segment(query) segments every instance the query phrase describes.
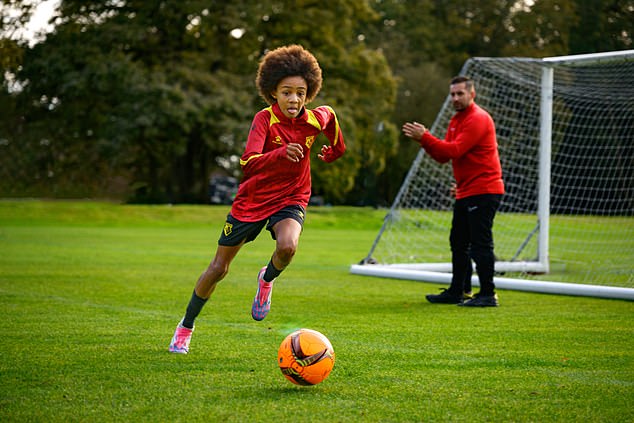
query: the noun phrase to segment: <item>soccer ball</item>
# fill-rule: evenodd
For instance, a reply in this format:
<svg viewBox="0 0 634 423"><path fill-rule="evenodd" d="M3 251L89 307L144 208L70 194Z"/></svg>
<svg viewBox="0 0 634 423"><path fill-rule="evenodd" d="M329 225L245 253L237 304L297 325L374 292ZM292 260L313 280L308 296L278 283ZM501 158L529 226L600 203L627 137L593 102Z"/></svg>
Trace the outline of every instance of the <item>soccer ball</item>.
<svg viewBox="0 0 634 423"><path fill-rule="evenodd" d="M310 329L299 329L286 337L281 344L278 351L278 364L283 375L291 382L298 385L315 385L326 379L330 373L334 365L335 359L335 354L332 346L329 340L321 333Z"/></svg>

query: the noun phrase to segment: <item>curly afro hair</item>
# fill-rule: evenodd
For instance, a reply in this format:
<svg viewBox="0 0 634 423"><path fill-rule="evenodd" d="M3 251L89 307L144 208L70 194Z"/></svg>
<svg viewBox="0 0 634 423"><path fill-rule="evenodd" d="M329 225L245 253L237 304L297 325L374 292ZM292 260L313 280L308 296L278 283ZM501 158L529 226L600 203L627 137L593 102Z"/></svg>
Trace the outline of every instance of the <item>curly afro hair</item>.
<svg viewBox="0 0 634 423"><path fill-rule="evenodd" d="M322 83L322 72L317 60L310 52L299 45L290 45L277 48L265 54L260 62L256 79L256 85L260 95L268 104L272 104L276 102L272 95L280 81L285 78L291 76L298 76L303 77L307 84L306 103L312 101L320 91Z"/></svg>

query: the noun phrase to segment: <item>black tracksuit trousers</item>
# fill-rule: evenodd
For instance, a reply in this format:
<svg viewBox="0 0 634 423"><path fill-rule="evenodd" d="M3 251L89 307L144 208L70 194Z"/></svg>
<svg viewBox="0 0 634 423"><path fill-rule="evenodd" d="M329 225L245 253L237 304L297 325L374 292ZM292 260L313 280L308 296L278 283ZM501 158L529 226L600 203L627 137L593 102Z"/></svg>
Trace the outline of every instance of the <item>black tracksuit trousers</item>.
<svg viewBox="0 0 634 423"><path fill-rule="evenodd" d="M453 277L449 290L452 294L461 295L465 290L470 290L471 266L471 260L475 261L480 287L480 294L485 296L494 295L495 287L493 281L495 257L492 230L494 218L502 199L502 194L483 194L456 200L454 204L452 224L450 235L450 243L452 254Z"/></svg>

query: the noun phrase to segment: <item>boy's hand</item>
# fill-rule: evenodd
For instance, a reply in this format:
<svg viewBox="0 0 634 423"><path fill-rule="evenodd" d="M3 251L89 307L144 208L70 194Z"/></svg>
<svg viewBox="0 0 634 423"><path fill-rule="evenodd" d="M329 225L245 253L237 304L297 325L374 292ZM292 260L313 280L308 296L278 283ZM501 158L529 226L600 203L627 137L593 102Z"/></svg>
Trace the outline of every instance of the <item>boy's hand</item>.
<svg viewBox="0 0 634 423"><path fill-rule="evenodd" d="M296 143L289 143L286 147L286 157L289 161L294 162L299 162L304 156L303 149L301 145Z"/></svg>
<svg viewBox="0 0 634 423"><path fill-rule="evenodd" d="M333 152L331 147L330 146L322 145L320 152L320 154L318 154L318 158L325 162L329 163L336 159L333 156Z"/></svg>

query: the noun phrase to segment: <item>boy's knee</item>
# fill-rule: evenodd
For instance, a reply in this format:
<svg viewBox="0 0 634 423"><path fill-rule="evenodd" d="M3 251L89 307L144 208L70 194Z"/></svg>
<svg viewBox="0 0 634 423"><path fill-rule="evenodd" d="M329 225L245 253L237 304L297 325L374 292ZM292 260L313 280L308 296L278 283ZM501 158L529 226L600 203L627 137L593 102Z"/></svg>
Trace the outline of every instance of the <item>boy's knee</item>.
<svg viewBox="0 0 634 423"><path fill-rule="evenodd" d="M213 262L209 266L205 272L213 279L217 281L221 280L225 277L229 270L229 265L226 263L222 263Z"/></svg>
<svg viewBox="0 0 634 423"><path fill-rule="evenodd" d="M289 243L287 244L279 245L277 249L277 255L280 259L282 261L287 263L291 261L291 260L295 254L297 249L297 245L293 243Z"/></svg>

